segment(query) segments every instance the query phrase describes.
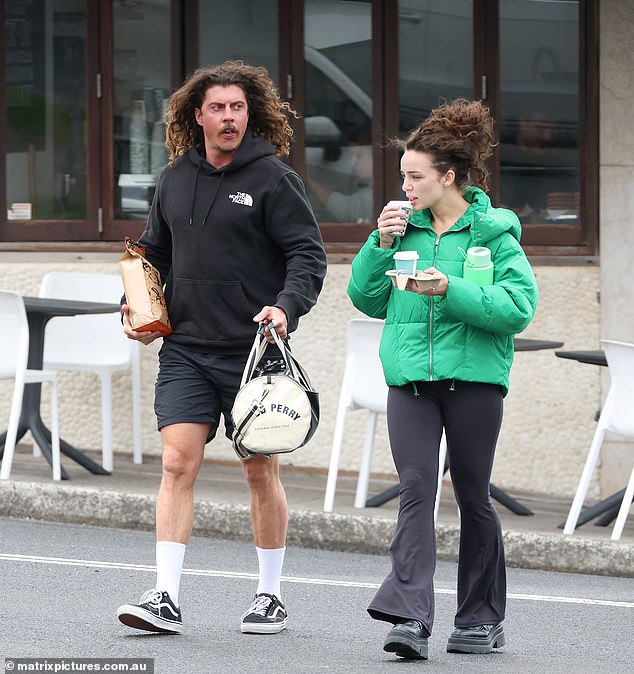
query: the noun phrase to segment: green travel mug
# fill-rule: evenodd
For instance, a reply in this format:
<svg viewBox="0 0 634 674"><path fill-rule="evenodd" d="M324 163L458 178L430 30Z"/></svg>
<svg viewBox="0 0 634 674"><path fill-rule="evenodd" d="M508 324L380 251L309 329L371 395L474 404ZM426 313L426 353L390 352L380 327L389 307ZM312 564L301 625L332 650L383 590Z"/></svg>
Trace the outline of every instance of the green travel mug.
<svg viewBox="0 0 634 674"><path fill-rule="evenodd" d="M491 253L489 249L485 247L471 247L465 252L460 246L459 249L465 260L463 266L463 277L475 283L480 286L493 285L493 273L494 267L491 258Z"/></svg>

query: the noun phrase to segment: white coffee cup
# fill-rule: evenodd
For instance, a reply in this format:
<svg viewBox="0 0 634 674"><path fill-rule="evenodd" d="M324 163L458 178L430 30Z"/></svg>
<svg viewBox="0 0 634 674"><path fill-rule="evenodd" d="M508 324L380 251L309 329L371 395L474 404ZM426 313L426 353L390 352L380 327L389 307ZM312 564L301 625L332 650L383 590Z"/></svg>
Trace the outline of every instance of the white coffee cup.
<svg viewBox="0 0 634 674"><path fill-rule="evenodd" d="M417 251L400 251L395 253L393 257L397 274L415 275L417 262L419 258Z"/></svg>
<svg viewBox="0 0 634 674"><path fill-rule="evenodd" d="M403 236L407 225L407 223L412 214L412 206L409 201L399 200L390 200L387 205L391 207L397 207L406 214L402 218L404 221L404 226L402 231L398 232L394 232L394 236Z"/></svg>

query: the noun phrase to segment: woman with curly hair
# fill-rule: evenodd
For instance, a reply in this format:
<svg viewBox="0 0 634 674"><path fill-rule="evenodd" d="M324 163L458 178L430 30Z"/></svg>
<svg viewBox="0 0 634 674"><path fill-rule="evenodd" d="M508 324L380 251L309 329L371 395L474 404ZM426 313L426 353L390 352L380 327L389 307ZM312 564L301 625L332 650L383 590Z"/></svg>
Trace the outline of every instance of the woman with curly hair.
<svg viewBox="0 0 634 674"><path fill-rule="evenodd" d="M165 282L165 296L173 332L165 337L159 353L159 371L155 388L155 410L163 448L163 466L156 511L156 585L142 596L139 603L122 605L117 612L122 624L153 632L180 632L183 626L178 595L186 545L193 526L193 487L203 460L205 444L213 439L224 416L225 435L231 440L233 429L231 410L258 326L273 323L282 340L297 327L299 319L315 304L326 272L326 257L320 232L300 177L278 157L289 153L292 131L286 115L294 113L288 104L281 101L265 69L234 61L197 71L169 98L166 139L170 154L169 164L159 175L148 222L139 242ZM253 456L243 462L243 470L250 493L252 525L259 564L259 583L250 608L241 616L242 633L278 633L286 627L287 613L281 598L280 583L288 520L286 496L279 477L278 457ZM134 332L128 317L127 303L122 306L125 335L147 345L161 336L159 332ZM260 363L266 373L284 366L279 350L271 344ZM273 344L273 335L265 328L266 339Z"/></svg>
<svg viewBox="0 0 634 674"><path fill-rule="evenodd" d="M405 658L426 659L434 618L435 523L434 516L440 441L445 430L452 484L460 512L460 540L455 628L448 640L447 652L487 653L505 644L504 625L506 595L505 560L500 522L489 495L490 478L513 355L513 336L527 327L534 315L538 296L535 277L519 242L521 226L514 212L493 207L487 194L486 160L494 143L493 122L482 103L459 99L436 108L402 143L401 177L413 213L407 222L398 206L386 205L378 218L378 225L354 260L348 291L354 305L367 315L386 320L379 350L388 387L387 418L391 449L400 481L400 505L395 535L390 548L392 568L367 609L372 618L394 624L384 641L384 650ZM409 278L404 291L393 285L387 272L393 269L395 252L417 252L419 269L435 279L420 286ZM474 247L493 262L493 279L472 281L462 252Z"/></svg>

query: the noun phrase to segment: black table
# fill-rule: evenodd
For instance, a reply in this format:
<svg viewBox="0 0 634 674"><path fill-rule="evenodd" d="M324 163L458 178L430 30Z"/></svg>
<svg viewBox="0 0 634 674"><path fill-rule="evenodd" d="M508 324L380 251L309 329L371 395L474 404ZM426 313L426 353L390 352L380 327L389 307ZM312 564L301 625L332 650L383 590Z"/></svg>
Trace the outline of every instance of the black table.
<svg viewBox="0 0 634 674"><path fill-rule="evenodd" d="M575 527L576 528L597 517L602 516L595 523L596 526L607 526L617 517L620 506L625 493L625 488L624 488L593 506L581 511ZM585 351L556 351L555 355L560 358L575 360L578 362L607 367L607 359L603 350L587 350ZM558 525L558 528L563 529L565 526L565 522Z"/></svg>
<svg viewBox="0 0 634 674"><path fill-rule="evenodd" d="M534 513L503 490L495 486L494 484L490 484L490 496L517 515L528 516L533 515ZM516 352L523 351L532 351L548 349L555 349L563 346L563 342L522 338L514 338L514 347ZM399 494L400 485L397 484L391 487L366 501L366 507L377 507L397 497ZM445 457L444 474L449 468L448 456Z"/></svg>
<svg viewBox="0 0 634 674"><path fill-rule="evenodd" d="M603 350L592 350L588 351L555 351L555 355L560 358L575 360L579 362L602 366L607 366L607 359Z"/></svg>
<svg viewBox="0 0 634 674"><path fill-rule="evenodd" d="M69 316L83 314L95 314L119 312L121 307L116 304L47 298L23 297L29 326L29 343L28 368L36 370L42 369L44 348L44 339L46 323L55 316ZM25 384L21 415L18 427L16 443L30 430L47 461L52 465L51 438L50 430L45 426L40 413L41 383ZM60 438L60 451L94 474L109 475L110 472ZM0 434L0 459L3 453L7 432ZM62 468L61 475L62 479L69 479L66 471Z"/></svg>
<svg viewBox="0 0 634 674"><path fill-rule="evenodd" d="M563 342L557 341L532 339L526 338L514 338L514 349L516 352L533 351L551 349L556 349L563 346Z"/></svg>

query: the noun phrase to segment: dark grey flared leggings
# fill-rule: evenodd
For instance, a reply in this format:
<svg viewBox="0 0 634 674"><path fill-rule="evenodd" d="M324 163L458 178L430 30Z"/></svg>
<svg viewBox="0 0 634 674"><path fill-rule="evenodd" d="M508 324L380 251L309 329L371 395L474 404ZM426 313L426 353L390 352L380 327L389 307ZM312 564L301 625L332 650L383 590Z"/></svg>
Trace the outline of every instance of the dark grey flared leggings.
<svg viewBox="0 0 634 674"><path fill-rule="evenodd" d="M394 539L390 547L392 568L367 609L373 618L394 623L404 619L419 619L431 634L434 618L434 593L433 580L436 558L434 515L440 443L443 427L446 434L451 478L461 518L455 627L466 627L498 623L504 619L506 599L506 576L501 524L489 496L489 485L496 444L502 420L503 400L502 389L498 385L448 380L433 382L418 382L401 387L390 387L387 406L388 429L392 453L400 481L400 506Z"/></svg>

